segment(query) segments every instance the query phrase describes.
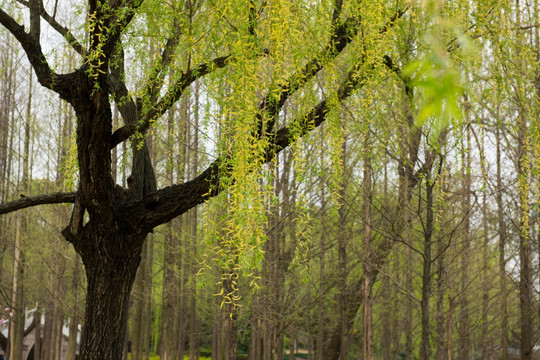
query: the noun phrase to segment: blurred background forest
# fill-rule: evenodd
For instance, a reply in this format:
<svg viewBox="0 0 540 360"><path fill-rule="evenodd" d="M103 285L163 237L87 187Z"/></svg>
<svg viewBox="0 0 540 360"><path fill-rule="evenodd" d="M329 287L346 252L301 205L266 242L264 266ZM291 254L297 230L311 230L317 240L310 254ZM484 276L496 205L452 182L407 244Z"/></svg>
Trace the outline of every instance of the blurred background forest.
<svg viewBox="0 0 540 360"><path fill-rule="evenodd" d="M226 347L236 343L237 359L328 359L540 359L540 37L539 0L491 1L456 0L415 2L365 0L362 5L366 34L337 60L330 69L316 75L307 88L288 99L276 120L283 125L305 111L308 103L320 98L355 51L365 51L364 68L372 73L354 95L339 104L325 123L278 154L272 162L259 166L250 186L242 189L243 203L226 191L149 234L131 297L125 359L225 359ZM76 359L76 332L82 327L86 282L80 258L60 233L69 221L72 205L46 205L0 216L0 308L18 308L13 318L5 311L0 345L31 351L22 341L25 330L41 333L42 341L33 351L34 359ZM18 43L4 28L0 29L0 203L31 195L76 190L78 178L75 138L76 116L66 103L40 87ZM198 81L154 124L146 137L159 188L192 179L218 156L228 140L243 132L223 120L231 94L237 94L243 70L227 67ZM278 2L255 1L261 18L277 17L284 24L280 35L298 55L283 62L300 63L329 35L332 1L287 1ZM152 1L129 30L134 44L126 70L131 85L140 83L151 66L159 36L161 10ZM113 179L127 189L133 147L124 142L112 151ZM221 1L200 1L179 15L185 24L197 24L218 11ZM44 50L57 61L59 70L73 68L78 60L71 49L59 46L53 30L49 30L50 48ZM77 27L76 8L60 4L56 20ZM381 27L400 7L406 11L381 41ZM24 0L11 11L24 17ZM114 109L114 128L121 126L120 114ZM224 10L221 19L238 20ZM46 2L47 10L57 6Z"/></svg>

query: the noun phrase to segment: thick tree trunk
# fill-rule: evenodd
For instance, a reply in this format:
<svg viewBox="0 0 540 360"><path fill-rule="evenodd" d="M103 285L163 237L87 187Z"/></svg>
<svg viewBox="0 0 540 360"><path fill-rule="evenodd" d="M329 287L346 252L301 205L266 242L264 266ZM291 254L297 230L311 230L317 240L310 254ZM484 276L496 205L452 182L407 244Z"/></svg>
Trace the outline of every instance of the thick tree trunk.
<svg viewBox="0 0 540 360"><path fill-rule="evenodd" d="M130 293L141 258L142 242L141 238L118 235L113 231L104 231L99 234L93 233L90 241L81 240L80 244L91 244L92 248L79 249L85 266L87 281L87 295L83 334L81 339L80 356L81 360L121 359L126 329Z"/></svg>

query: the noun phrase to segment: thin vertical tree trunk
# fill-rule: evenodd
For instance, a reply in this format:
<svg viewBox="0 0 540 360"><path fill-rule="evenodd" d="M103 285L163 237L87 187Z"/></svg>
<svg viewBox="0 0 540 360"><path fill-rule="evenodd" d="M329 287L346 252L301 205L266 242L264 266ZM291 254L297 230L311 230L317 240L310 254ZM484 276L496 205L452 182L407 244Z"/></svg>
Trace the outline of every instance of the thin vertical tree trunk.
<svg viewBox="0 0 540 360"><path fill-rule="evenodd" d="M13 98L15 94L14 87L14 82L17 72L17 67L14 65L16 57L13 53L12 37L7 34L3 34L2 45L0 53L0 66L3 71L2 80L0 84L1 99L0 108L0 203L4 203L9 197L10 190L9 186L11 179L10 173L11 161L13 154L11 150L13 142L13 132L15 127L12 123L16 117L11 116L14 102ZM11 221L10 217L2 216L0 219L0 245L0 280L2 278L4 258L6 251L8 242L10 225Z"/></svg>
<svg viewBox="0 0 540 360"><path fill-rule="evenodd" d="M145 301L144 332L145 355L145 359L149 360L150 356L152 333L151 334L152 314L152 285L153 273L152 269L153 261L153 252L154 238L153 234L149 234L146 241L147 245L147 251L148 251L146 260L145 283L144 297Z"/></svg>
<svg viewBox="0 0 540 360"><path fill-rule="evenodd" d="M35 325L35 334L34 355L34 359L32 360L42 360L42 351L41 353L42 345L42 325L41 323L42 313L39 307L39 305L34 314L34 318L36 322ZM74 360L69 358L68 358L67 360Z"/></svg>
<svg viewBox="0 0 540 360"><path fill-rule="evenodd" d="M150 360L150 353L152 349L152 301L153 279L154 247L154 232L147 235L146 245L148 250L146 261L145 282L145 307L144 330L145 352L145 359ZM146 140L148 148L148 154L151 160L151 163L156 163L156 152L154 148L154 139L153 135L149 135Z"/></svg>
<svg viewBox="0 0 540 360"><path fill-rule="evenodd" d="M189 293L189 275L190 271L189 242L185 241L189 233L186 229L189 227L189 213L185 213L177 220L179 241L177 247L181 254L178 258L177 266L179 271L178 290L179 291L177 300L179 304L179 312L177 321L178 332L177 347L178 358L183 359L186 349L187 325L187 321ZM189 144L189 114L188 110L189 106L189 100L187 97L182 99L180 103L178 127L179 141L185 144ZM177 158L176 167L178 182L184 182L188 174L186 176L188 161L188 157L187 146L183 146L180 150L180 154Z"/></svg>
<svg viewBox="0 0 540 360"><path fill-rule="evenodd" d="M394 316L392 324L393 342L393 360L398 360L400 349L401 328L400 319L401 321L400 314L401 304L399 282L402 281L401 260L402 257L398 255L394 256L393 268L393 272L397 283L392 287L393 293L392 297L393 307L393 312Z"/></svg>
<svg viewBox="0 0 540 360"><path fill-rule="evenodd" d="M347 183L345 179L348 176L346 172L347 166L347 145L344 139L341 149L341 175L342 177L339 192L339 199L338 220L338 278L337 282L338 292L338 302L339 318L341 333L341 339L340 360L344 360L349 359L349 325L347 317L347 288L346 284L348 272L347 265L347 251L348 235L346 227L347 215L345 200Z"/></svg>
<svg viewBox="0 0 540 360"><path fill-rule="evenodd" d="M489 289L491 288L489 258L489 236L488 213L488 206L489 208L487 189L488 185L487 170L485 167L485 135L483 132L480 147L481 145L481 152L482 184L483 189L482 194L482 225L483 235L482 254L483 260L481 276L482 280L482 306L481 343L482 351L481 349L482 359L488 360L492 358L492 353L489 329L490 320L488 316L488 311L490 307L489 294Z"/></svg>
<svg viewBox="0 0 540 360"><path fill-rule="evenodd" d="M380 341L382 349L382 356L383 360L391 360L392 335L391 326L391 299L390 284L388 276L384 276L382 279L382 304L383 308L381 316L382 317L381 326L381 339Z"/></svg>
<svg viewBox="0 0 540 360"><path fill-rule="evenodd" d="M263 264L264 288L264 295L262 299L263 307L261 315L263 316L262 349L263 360L272 360L273 356L273 337L276 319L275 316L275 299L274 295L276 287L276 281L274 267L277 261L276 255L277 241L278 205L271 202L268 206L268 224L267 239L264 245L265 256ZM274 195L277 199L279 196L276 187L277 180L276 178L278 170L277 169L271 179ZM279 169L279 156L275 159L277 163L275 167ZM273 165L267 165L270 167Z"/></svg>
<svg viewBox="0 0 540 360"><path fill-rule="evenodd" d="M162 310L161 343L160 360L172 360L177 358L178 345L177 344L178 339L176 322L180 315L177 309L179 292L177 288L181 286L180 279L175 277L175 269L177 265L174 259L181 254L176 254L177 249L175 240L178 236L175 225L178 220L174 220L165 225L165 234L163 256L163 265ZM166 185L170 187L173 183L173 175L176 162L173 161L174 141L172 134L174 130L174 111L169 111L167 118L167 151L169 155L166 167Z"/></svg>
<svg viewBox="0 0 540 360"><path fill-rule="evenodd" d="M436 263L437 269L437 280L436 284L437 288L437 312L436 319L437 325L436 356L436 360L447 360L447 356L445 339L446 331L445 306L444 300L445 292L445 286L448 280L445 275L446 270L445 257L444 253L446 244L443 244L443 240L439 239L437 243L437 259Z"/></svg>
<svg viewBox="0 0 540 360"><path fill-rule="evenodd" d="M289 337L290 341L289 346L289 360L295 360L296 358L296 335L295 330L291 330Z"/></svg>
<svg viewBox="0 0 540 360"><path fill-rule="evenodd" d="M319 282L317 312L317 333L315 347L315 360L323 360L324 341L326 337L325 335L326 319L326 313L324 310L325 279L326 263L325 264L326 256L325 250L326 246L326 235L325 224L327 220L326 215L327 207L325 190L324 185L320 188L321 194L321 226L319 246L320 247L319 264Z"/></svg>
<svg viewBox="0 0 540 360"><path fill-rule="evenodd" d="M536 67L534 82L536 106L536 121L532 122L533 129L532 132L534 136L532 140L533 148L532 152L533 152L536 162L534 167L537 175L540 170L540 125L538 122L538 117L540 117L540 36L540 31L539 26L534 26L534 47L537 69ZM536 238L536 247L537 257L540 256L540 214L537 213L536 218L537 231ZM534 0L533 22L537 25L540 21L540 9L539 0ZM540 261L537 261L537 277L540 282ZM540 319L540 302L537 302L537 319ZM540 194L540 183L536 182L537 190L536 195ZM534 310L531 307L531 316ZM538 343L538 338L536 340Z"/></svg>
<svg viewBox="0 0 540 360"><path fill-rule="evenodd" d="M311 332L311 322L310 320L311 316L307 316L306 319L307 342L307 359L309 360L313 360L315 359L313 345L313 336Z"/></svg>
<svg viewBox="0 0 540 360"><path fill-rule="evenodd" d="M251 325L250 344L248 356L248 360L260 360L260 354L261 330L260 320L262 316L260 309L260 297L255 296L252 301L252 313L250 321Z"/></svg>
<svg viewBox="0 0 540 360"><path fill-rule="evenodd" d="M74 305L71 314L69 330L68 346L67 353L67 360L75 360L76 356L77 344L78 333L79 317L79 288L78 290L80 279L80 259L78 255L76 255L73 266L72 284L71 289L74 295Z"/></svg>
<svg viewBox="0 0 540 360"><path fill-rule="evenodd" d="M53 297L51 307L51 312L49 328L50 329L47 347L46 358L52 359L56 359L56 340L58 336L59 310L59 303L58 305L59 297L59 292L57 287L57 283L56 279L52 279L52 283L54 287L53 292Z"/></svg>
<svg viewBox="0 0 540 360"><path fill-rule="evenodd" d="M456 307L453 288L451 284L449 284L448 297L448 315L446 335L446 342L447 360L453 360L453 339L454 317L455 307Z"/></svg>
<svg viewBox="0 0 540 360"><path fill-rule="evenodd" d="M50 344L51 326L52 308L50 304L46 304L45 311L44 315L45 319L44 325L42 331L42 339L40 349L41 351L39 356L41 359L45 359L49 357L48 350ZM52 274L48 277L52 278Z"/></svg>
<svg viewBox="0 0 540 360"><path fill-rule="evenodd" d="M385 265L387 275L383 277L382 284L383 308L381 324L382 322L381 340L383 360L392 360L392 347L395 340L393 336L396 336L392 322L392 317L397 318L397 312L393 313L394 309L392 305L393 296L392 292L392 288L389 277L392 272L392 261L388 261ZM385 162L383 169L383 201L386 202L388 198L388 166ZM388 222L385 221L385 226L388 226Z"/></svg>
<svg viewBox="0 0 540 360"><path fill-rule="evenodd" d="M437 308L436 317L436 351L435 360L452 360L447 358L448 354L446 350L446 325L447 321L445 309L445 296L448 288L449 278L448 273L450 269L448 250L451 245L452 237L450 234L447 239L444 233L437 238L436 261L435 259L436 268L436 304ZM447 186L449 182L448 172L442 172L440 181L441 187L441 199L437 201L444 207L445 195L449 193Z"/></svg>
<svg viewBox="0 0 540 360"><path fill-rule="evenodd" d="M419 355L419 360L430 360L431 356L430 335L430 305L432 277L431 273L432 255L432 239L434 227L434 211L433 190L435 182L431 175L434 158L433 153L429 152L426 156L427 169L425 175L426 197L426 218L424 228L422 287L421 306L421 339Z"/></svg>
<svg viewBox="0 0 540 360"><path fill-rule="evenodd" d="M527 170L528 160L526 141L527 124L523 113L518 114L518 147L517 151L518 157L518 182L520 230L519 239L520 277L519 283L520 295L520 347L522 360L531 360L533 343L532 338L532 278L531 253L531 243L529 223L529 175Z"/></svg>
<svg viewBox="0 0 540 360"><path fill-rule="evenodd" d="M144 300L145 298L144 293L145 285L144 287L146 266L144 266L144 259L146 259L147 247L145 244L142 252L143 266L140 266L137 272L135 283L135 309L132 332L132 341L131 354L132 360L142 360L143 354L144 331L143 327L144 305Z"/></svg>
<svg viewBox="0 0 540 360"><path fill-rule="evenodd" d="M508 360L508 351L509 341L508 337L509 325L507 304L508 302L507 298L508 294L506 286L507 282L506 277L506 256L505 252L506 242L506 222L504 218L504 206L502 197L504 189L502 181L501 156L502 158L501 143L500 124L497 124L496 131L496 178L497 184L496 197L497 207L498 229L498 238L499 257L498 261L500 290L500 301L499 308L501 321L500 330L501 360Z"/></svg>
<svg viewBox="0 0 540 360"><path fill-rule="evenodd" d="M57 274L55 274L55 283L53 305L54 320L53 324L54 328L53 334L53 338L50 349L51 351L51 359L55 359L61 357L62 333L62 329L64 321L64 315L61 302L65 295L65 288L62 280L64 277L66 269L66 260L64 256L60 256L58 260L57 269ZM64 243L59 246L60 250L65 250L64 245L68 245Z"/></svg>
<svg viewBox="0 0 540 360"><path fill-rule="evenodd" d="M364 169L363 174L363 212L364 228L362 246L362 252L363 288L363 360L373 360L373 345L372 314L371 279L373 278L372 249L372 242L371 235L372 227L371 220L372 190L372 183L371 179L372 175L371 162L371 149L369 129L369 124L364 134L364 152L363 165Z"/></svg>
<svg viewBox="0 0 540 360"><path fill-rule="evenodd" d="M470 130L467 125L462 142L462 155L463 159L462 172L462 182L463 194L462 201L463 231L461 251L461 267L460 271L461 281L461 286L459 300L460 307L458 328L459 338L458 345L459 343L458 360L469 360L471 352L470 349L470 335L471 329L469 313L469 284L470 278L469 274L470 262L471 234L470 227L470 215L471 201L470 197L471 191L471 177L470 173L471 169L470 150L471 150L470 139Z"/></svg>
<svg viewBox="0 0 540 360"><path fill-rule="evenodd" d="M10 323L10 343L9 348L10 358L14 360L22 358L24 325L23 277L24 257L22 242L22 238L26 235L27 223L27 211L23 211L18 214L15 241L12 290L11 307L13 313L13 317ZM27 107L26 112L23 157L23 170L22 179L19 190L23 194L28 194L30 189L29 178L30 136L32 117L32 95L33 71L30 69Z"/></svg>
<svg viewBox="0 0 540 360"><path fill-rule="evenodd" d="M214 312L214 317L212 331L212 360L220 360L221 343L220 339L221 339L220 335L222 327L222 321L219 299L216 295L215 301ZM260 360L260 356L255 359Z"/></svg>
<svg viewBox="0 0 540 360"><path fill-rule="evenodd" d="M22 294L22 255L22 236L23 229L24 215L22 212L17 214L15 238L14 251L13 279L12 286L11 304L12 318L9 324L9 349L8 347L9 359L18 360L22 358L22 336L21 325L24 321Z"/></svg>
<svg viewBox="0 0 540 360"><path fill-rule="evenodd" d="M532 338L533 334L532 323L532 275L531 252L531 245L529 217L529 194L530 188L529 169L529 153L528 122L526 110L521 98L525 91L523 85L518 76L517 117L517 170L518 183L519 209L519 252L520 268L519 272L520 276L519 282L520 304L520 346L521 360L532 360L533 343ZM516 23L517 27L522 26L520 1L516 0ZM518 44L517 49L519 72L524 71L524 65L520 57L522 44ZM521 38L520 34L517 34L516 39Z"/></svg>
<svg viewBox="0 0 540 360"><path fill-rule="evenodd" d="M406 296L405 307L404 321L405 345L405 352L406 360L412 360L413 346L413 326L412 322L413 306L414 305L412 296ZM412 289L412 283L413 277L412 270L413 262L411 246L411 240L409 236L407 236L407 243L405 247L405 267L406 265L405 285L407 289Z"/></svg>
<svg viewBox="0 0 540 360"><path fill-rule="evenodd" d="M191 210L191 228L190 245L191 249L190 272L190 287L189 291L190 295L190 318L189 322L190 326L189 342L190 354L190 360L198 360L200 351L199 347L200 343L199 320L197 314L197 280L196 276L197 270L197 231L198 223L197 209L196 207ZM195 178L198 174L199 152L199 83L195 84L193 106L194 113L193 118L194 124L192 138L192 154L190 164L191 177Z"/></svg>

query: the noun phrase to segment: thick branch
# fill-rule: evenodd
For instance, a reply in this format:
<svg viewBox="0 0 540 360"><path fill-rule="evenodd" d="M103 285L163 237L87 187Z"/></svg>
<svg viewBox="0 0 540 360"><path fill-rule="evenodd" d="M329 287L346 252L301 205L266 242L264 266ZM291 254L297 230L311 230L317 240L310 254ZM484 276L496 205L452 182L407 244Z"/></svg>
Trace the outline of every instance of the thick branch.
<svg viewBox="0 0 540 360"><path fill-rule="evenodd" d="M172 60L172 55L174 51L178 45L177 35L172 35L167 41L161 54L160 60L158 64L150 71L150 77L142 94L148 94L147 98L150 104L151 104L157 100L158 93L163 86L166 73L164 71L168 66Z"/></svg>
<svg viewBox="0 0 540 360"><path fill-rule="evenodd" d="M40 9L41 1L39 0L30 0L29 2L30 16L30 35L39 42L41 29L40 26Z"/></svg>
<svg viewBox="0 0 540 360"><path fill-rule="evenodd" d="M127 210L126 219L138 219L131 226L141 233L147 232L159 225L169 221L197 205L220 193L219 176L231 170L223 167L223 159L217 159L204 172L194 179L183 184L167 187L147 196ZM280 129L269 137L275 139L267 147L265 162L271 161L275 155L294 142L298 138L293 136L292 127L301 131L295 130L294 135L303 136L323 123L332 107L349 97L355 89L363 85L369 74L357 74L361 62L350 70L338 89L334 98L338 101L323 100L293 124Z"/></svg>
<svg viewBox="0 0 540 360"><path fill-rule="evenodd" d="M124 63L124 53L121 41L116 45L120 48L119 49L112 62L107 79L109 86L109 90L126 124L133 126L136 126L137 122L137 108L134 100L130 96L127 87L123 79L125 72Z"/></svg>
<svg viewBox="0 0 540 360"><path fill-rule="evenodd" d="M323 68L327 61L336 58L354 38L358 32L359 26L359 21L355 18L349 18L341 24L335 27L333 33L330 37L329 41L322 51L312 58L304 67L300 69L290 77L277 90L278 97L275 91L269 91L268 94L260 105L261 113L258 114L259 122L258 136L263 135L264 132L270 132L274 125L276 117L282 107L287 99L317 74ZM265 126L263 120L264 117L263 112L265 112L269 120Z"/></svg>
<svg viewBox="0 0 540 360"><path fill-rule="evenodd" d="M336 58L357 35L361 25L360 20L356 17L350 17L341 24L334 26L334 30L323 50L312 58L306 65L295 73L283 84L277 90L278 96L275 95L277 91L269 91L268 94L260 105L261 112L258 116L259 120L259 125L258 134L261 135L265 132L270 132L274 125L277 115L288 98L309 81L321 70L328 61ZM379 31L381 35L387 32L406 12L408 8L403 9L405 10L400 10L390 18L388 22L384 24ZM333 22L336 23L341 11L341 1L337 0L335 5ZM263 112L265 112L269 121L265 126L263 119L264 119Z"/></svg>
<svg viewBox="0 0 540 360"><path fill-rule="evenodd" d="M138 8L143 4L144 0L127 0L124 5L120 5L125 1L119 1L113 0L111 3L113 13L107 21L110 27L110 28L107 34L107 38L103 47L103 51L106 56L110 56L110 55L116 46L119 40L121 35L125 29L130 23L135 15ZM121 7L125 8L126 11L118 9ZM126 14L119 18L118 14Z"/></svg>
<svg viewBox="0 0 540 360"><path fill-rule="evenodd" d="M39 4L40 8L40 14L43 19L55 30L61 35L63 36L66 41L70 44L75 51L81 55L84 55L85 50L82 46L73 35L71 31L67 28L61 25L57 22L55 18L55 14L52 16L48 13L43 5L41 0ZM16 0L25 6L30 7L30 2L26 0Z"/></svg>
<svg viewBox="0 0 540 360"><path fill-rule="evenodd" d="M332 23L334 23L335 24L338 20L341 14L343 5L343 0L335 0L334 3L334 7L332 19Z"/></svg>
<svg viewBox="0 0 540 360"><path fill-rule="evenodd" d="M75 203L76 192L71 192L69 193L57 193L45 194L34 196L29 197L23 196L20 199L5 203L0 204L0 215L16 211L22 209L39 205L49 204L70 203Z"/></svg>
<svg viewBox="0 0 540 360"><path fill-rule="evenodd" d="M231 56L222 56L207 62L203 63L187 72L182 75L180 79L176 82L156 105L142 116L138 124L127 124L114 132L111 141L111 148L126 140L137 131L144 132L150 127L151 122L161 116L180 98L187 87L198 79L212 72L217 69L225 67Z"/></svg>
<svg viewBox="0 0 540 360"><path fill-rule="evenodd" d="M324 67L325 61L337 57L352 40L358 32L360 22L355 18L349 18L340 25L336 26L329 42L321 52L313 58L302 68L290 77L279 89L279 97L275 99L275 91L270 92L260 105L261 112L257 115L259 120L258 136L262 135L264 129L267 133L272 129L276 116L288 97L304 85ZM149 127L152 121L161 116L179 99L187 87L196 80L219 68L223 68L231 56L223 56L201 64L197 67L188 71L172 86L164 97L140 119L138 124L127 124L114 132L112 137L111 148L116 146L127 139L137 131L145 132ZM407 8L398 12L379 30L382 35L407 11ZM264 125L262 112L266 112L270 120L268 124Z"/></svg>
<svg viewBox="0 0 540 360"><path fill-rule="evenodd" d="M26 32L24 26L19 25L11 16L0 8L0 22L17 40L23 48L34 70L41 85L58 93L63 98L67 100L71 98L75 92L73 89L75 83L73 74L60 75L52 71L43 53L38 39L35 38Z"/></svg>
<svg viewBox="0 0 540 360"><path fill-rule="evenodd" d="M67 42L76 52L82 56L84 56L86 52L84 48L69 29L63 26L57 22L55 18L48 14L44 7L42 5L41 12L41 17L55 30L64 37Z"/></svg>
<svg viewBox="0 0 540 360"><path fill-rule="evenodd" d="M366 74L358 74L357 72L361 62L350 71L342 82L337 91L335 101L328 101L331 99L323 99L320 103L305 114L295 125L294 136L299 137L303 136L313 129L321 125L326 119L328 113L336 103L343 101L351 95L355 89L364 85L364 81L368 78ZM291 126L287 126L278 130L275 134L274 149L268 149L267 158L270 159L275 155L272 151L278 152L291 144L295 140Z"/></svg>
<svg viewBox="0 0 540 360"><path fill-rule="evenodd" d="M126 219L138 219L136 223L131 225L141 233L148 232L152 229L160 224L167 222L201 203L218 194L218 180L222 162L219 158L211 164L207 169L194 179L183 184L179 185L175 185L161 189L154 193L147 196L127 210Z"/></svg>
<svg viewBox="0 0 540 360"><path fill-rule="evenodd" d="M412 85L411 83L411 79L403 74L401 69L393 60L389 55L385 55L383 58L383 62L385 66L395 74L398 78L402 80L403 84L404 84L406 93L410 100L411 99L412 99L414 94L414 90Z"/></svg>

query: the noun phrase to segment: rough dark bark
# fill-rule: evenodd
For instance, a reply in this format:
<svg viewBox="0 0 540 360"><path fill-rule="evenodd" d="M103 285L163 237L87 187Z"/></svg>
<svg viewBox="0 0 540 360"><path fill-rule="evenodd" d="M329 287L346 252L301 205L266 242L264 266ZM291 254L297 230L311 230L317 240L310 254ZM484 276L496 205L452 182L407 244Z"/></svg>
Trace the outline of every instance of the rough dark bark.
<svg viewBox="0 0 540 360"><path fill-rule="evenodd" d="M85 321L80 352L82 359L121 359L128 313L129 297L133 283L141 258L141 252L142 238L132 237L127 237L122 234L97 234L90 233L87 240L105 243L103 249L85 249L81 254L85 267L88 284L85 314ZM135 243L138 245L130 247L124 244Z"/></svg>

